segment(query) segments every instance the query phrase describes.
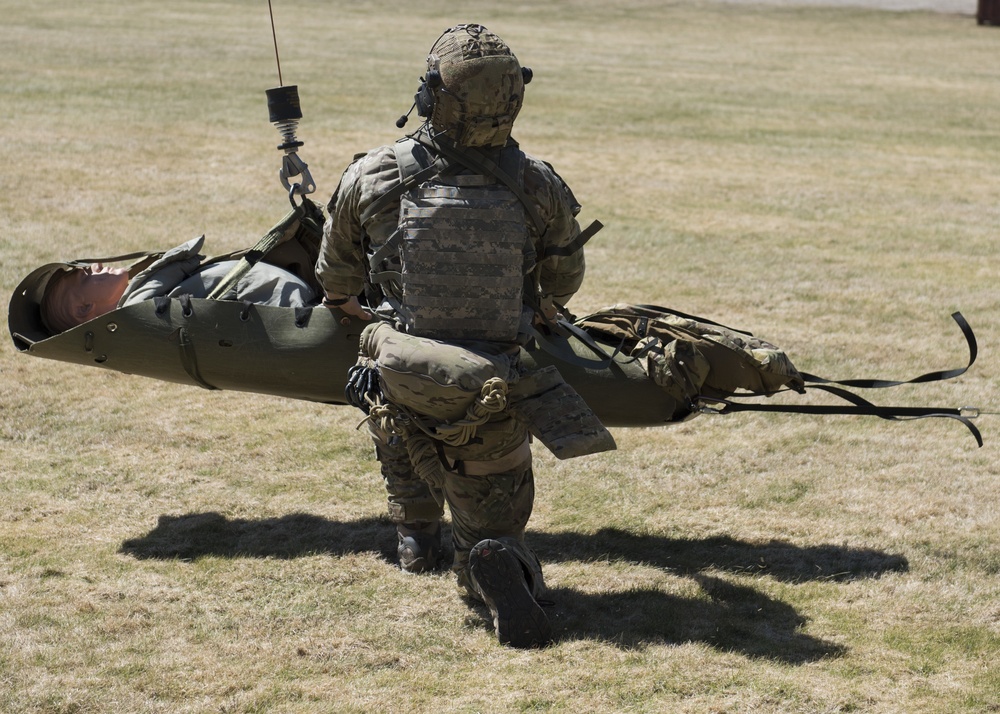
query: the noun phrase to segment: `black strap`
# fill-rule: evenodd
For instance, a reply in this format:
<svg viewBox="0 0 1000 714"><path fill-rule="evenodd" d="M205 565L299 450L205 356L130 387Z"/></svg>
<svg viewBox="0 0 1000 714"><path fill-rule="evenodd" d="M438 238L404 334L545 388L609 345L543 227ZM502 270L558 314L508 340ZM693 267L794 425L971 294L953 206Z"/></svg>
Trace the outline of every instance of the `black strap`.
<svg viewBox="0 0 1000 714"><path fill-rule="evenodd" d="M193 315L192 296L191 294L186 293L178 296L177 298L182 308L182 317L188 318Z"/></svg>
<svg viewBox="0 0 1000 714"><path fill-rule="evenodd" d="M190 378L203 388L210 390L216 390L217 388L206 381L201 375L198 367L196 354L194 345L184 327L177 329L176 335L179 347L180 357L183 368Z"/></svg>
<svg viewBox="0 0 1000 714"><path fill-rule="evenodd" d="M955 419L965 425L975 438L979 447L983 446L982 434L971 421L976 411L967 408L913 407L900 407L875 405L854 394L839 388L815 385L814 389L821 389L849 401L853 405L807 405L797 404L789 405L737 403L730 400L710 397L699 397L695 400L703 413L729 414L734 412L749 411L811 414L818 415L858 415L875 416L887 420L902 421L936 417Z"/></svg>
<svg viewBox="0 0 1000 714"><path fill-rule="evenodd" d="M300 306L294 308L294 314L295 318L294 323L297 328L303 328L307 326L312 313L312 308L309 306Z"/></svg>
<svg viewBox="0 0 1000 714"><path fill-rule="evenodd" d="M139 251L121 255L97 259L89 258L84 258L76 259L65 264L76 267L88 267L95 263L112 263L162 255L163 251Z"/></svg>
<svg viewBox="0 0 1000 714"><path fill-rule="evenodd" d="M155 315L158 317L162 317L169 309L171 298L167 296L155 296L153 299L155 310Z"/></svg>
<svg viewBox="0 0 1000 714"><path fill-rule="evenodd" d="M728 399L699 397L698 402L706 408L702 410L722 414L741 411L781 412L829 415L836 414L870 415L889 420L908 420L935 417L951 418L960 421L971 431L980 448L984 445L979 431L970 420L978 415L978 410L970 407L956 408L926 407L893 407L876 405L841 387L866 388L887 388L907 384L912 384L951 379L962 375L973 365L978 355L978 347L974 332L959 311L950 315L959 326L966 340L969 351L969 363L963 368L930 372L908 380L854 379L836 381L801 373L807 384L806 389L822 390L851 403L851 406L841 405L774 405L739 403L730 400L745 395L734 395Z"/></svg>
<svg viewBox="0 0 1000 714"><path fill-rule="evenodd" d="M575 239L565 246L547 248L543 253L541 257L542 260L552 256L558 256L563 257L571 255L582 249L585 244L600 230L605 226L599 221L594 219L588 227L581 231Z"/></svg>
<svg viewBox="0 0 1000 714"><path fill-rule="evenodd" d="M634 307L656 312L669 314L681 318L724 329L736 333L746 335L752 337L752 333L748 331L731 327L711 320L703 317L692 315L673 309L655 305L647 304L638 304Z"/></svg>
<svg viewBox="0 0 1000 714"><path fill-rule="evenodd" d="M597 359L591 359L578 355L570 348L566 342L555 342L533 325L528 328L528 333L542 350L562 361L586 369L603 370L611 366L622 348L624 341L610 354L584 330L565 320L560 320L555 322L546 321L547 325L563 337L575 337L597 355Z"/></svg>
<svg viewBox="0 0 1000 714"><path fill-rule="evenodd" d="M806 373L800 373L807 383L818 384L831 384L859 388L885 388L908 384L912 384L951 379L962 375L973 365L978 355L978 347L974 333L968 323L960 312L955 312L951 316L958 325L966 339L969 350L969 360L967 365L963 368L930 372L908 380L893 381L889 380L869 379L831 380Z"/></svg>

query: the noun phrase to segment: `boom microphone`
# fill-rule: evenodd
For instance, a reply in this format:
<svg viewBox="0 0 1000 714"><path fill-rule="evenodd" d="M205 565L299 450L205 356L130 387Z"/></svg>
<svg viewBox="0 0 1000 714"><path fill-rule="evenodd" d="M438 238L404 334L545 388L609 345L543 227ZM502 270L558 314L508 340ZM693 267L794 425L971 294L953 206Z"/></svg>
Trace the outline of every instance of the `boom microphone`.
<svg viewBox="0 0 1000 714"><path fill-rule="evenodd" d="M403 128L407 122L410 112L411 114L416 105L415 101L409 111L405 114L400 117L396 122L396 128Z"/></svg>

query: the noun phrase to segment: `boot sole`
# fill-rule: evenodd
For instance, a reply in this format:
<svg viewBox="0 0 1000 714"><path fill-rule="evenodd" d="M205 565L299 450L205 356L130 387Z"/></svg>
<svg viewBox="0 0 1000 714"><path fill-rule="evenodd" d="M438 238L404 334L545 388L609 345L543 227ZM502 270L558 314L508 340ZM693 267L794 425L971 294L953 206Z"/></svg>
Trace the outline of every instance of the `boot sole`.
<svg viewBox="0 0 1000 714"><path fill-rule="evenodd" d="M476 545L471 552L469 565L470 573L482 592L483 597L493 616L496 633L500 643L518 648L530 648L543 647L551 643L551 626L544 612L529 592L520 562L499 541L487 540Z"/></svg>

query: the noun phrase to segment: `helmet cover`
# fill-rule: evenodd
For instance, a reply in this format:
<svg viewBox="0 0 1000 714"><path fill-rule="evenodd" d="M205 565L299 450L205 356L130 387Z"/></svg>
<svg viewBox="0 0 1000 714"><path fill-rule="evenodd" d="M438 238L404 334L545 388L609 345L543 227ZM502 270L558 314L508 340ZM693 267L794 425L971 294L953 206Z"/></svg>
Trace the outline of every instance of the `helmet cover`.
<svg viewBox="0 0 1000 714"><path fill-rule="evenodd" d="M520 64L510 49L501 38L479 24L463 24L447 29L432 47L427 59L426 83L433 95L434 101L429 120L434 129L445 134L460 146L475 147L502 147L510 135L513 123L522 105L524 90L524 80Z"/></svg>

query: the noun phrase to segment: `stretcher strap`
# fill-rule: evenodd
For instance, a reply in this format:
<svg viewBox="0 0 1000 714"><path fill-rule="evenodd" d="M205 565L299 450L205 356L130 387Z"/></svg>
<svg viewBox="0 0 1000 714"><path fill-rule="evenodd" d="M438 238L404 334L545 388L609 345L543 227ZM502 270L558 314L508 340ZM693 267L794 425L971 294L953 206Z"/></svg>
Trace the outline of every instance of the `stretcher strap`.
<svg viewBox="0 0 1000 714"><path fill-rule="evenodd" d="M177 334L181 362L184 369L190 378L203 388L210 390L216 390L217 388L206 381L201 375L198 366L194 345L189 336L186 329L182 327L178 329Z"/></svg>
<svg viewBox="0 0 1000 714"><path fill-rule="evenodd" d="M930 372L908 380L894 381L890 380L870 379L829 380L806 373L800 373L807 383L817 384L833 384L850 387L861 388L887 388L907 384L912 384L948 380L962 375L973 365L978 355L978 346L974 333L968 323L960 312L955 312L951 316L958 325L966 340L969 351L969 360L966 366L962 368Z"/></svg>
<svg viewBox="0 0 1000 714"><path fill-rule="evenodd" d="M308 201L304 201L301 205L295 207L248 251L242 256L238 262L216 286L206 298L210 300L218 300L230 292L252 267L269 253L274 247L280 243L291 225L304 217Z"/></svg>
<svg viewBox="0 0 1000 714"><path fill-rule="evenodd" d="M586 369L601 370L609 368L614 362L615 358L621 351L624 341L610 353L586 331L565 320L558 320L554 322L547 322L548 328L558 335L561 339L555 340L549 338L543 331L531 324L527 329L528 333L538 347L547 353L566 363ZM594 358L584 357L575 353L569 343L569 337L575 337L595 354Z"/></svg>
<svg viewBox="0 0 1000 714"><path fill-rule="evenodd" d="M980 433L971 420L980 414L975 407L948 408L934 407L900 407L876 405L841 387L864 388L888 388L903 385L948 380L962 375L974 364L978 355L978 345L973 331L959 311L951 315L963 333L969 350L969 359L966 367L947 370L933 371L908 380L863 379L831 380L806 373L800 373L807 383L806 389L821 390L847 401L851 405L772 405L740 403L731 400L744 395L734 395L728 399L701 397L697 398L697 407L704 413L723 414L740 411L783 412L829 415L836 414L868 415L896 421L938 417L955 419L967 427L981 448L984 444Z"/></svg>
<svg viewBox="0 0 1000 714"><path fill-rule="evenodd" d="M874 404L846 390L828 386L816 385L812 389L821 389L849 401L852 405L808 405L796 404L788 405L740 403L727 399L700 396L696 400L700 413L726 414L743 411L773 412L824 415L856 415L875 416L886 420L901 421L929 418L949 418L961 422L971 433L976 440L979 447L984 446L981 433L971 420L978 412L973 408L911 407L883 406Z"/></svg>

